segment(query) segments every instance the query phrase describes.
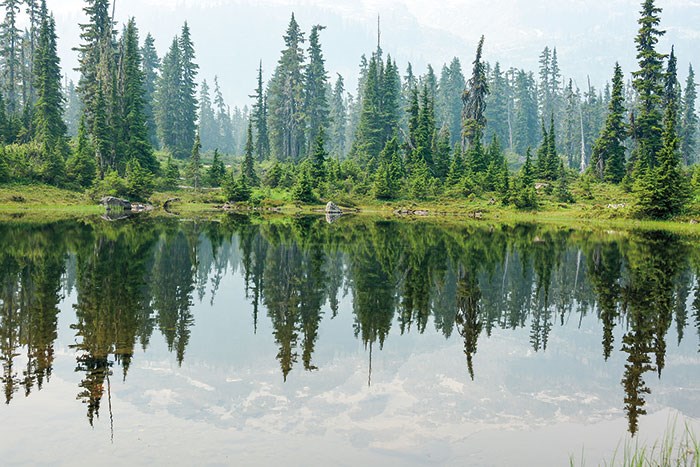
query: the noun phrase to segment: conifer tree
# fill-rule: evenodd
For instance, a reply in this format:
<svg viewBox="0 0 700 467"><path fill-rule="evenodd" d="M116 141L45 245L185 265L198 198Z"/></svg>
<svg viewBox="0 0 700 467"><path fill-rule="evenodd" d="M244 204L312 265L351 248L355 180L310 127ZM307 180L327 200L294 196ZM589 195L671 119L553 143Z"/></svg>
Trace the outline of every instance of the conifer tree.
<svg viewBox="0 0 700 467"><path fill-rule="evenodd" d="M179 38L180 60L180 74L181 80L179 90L179 103L177 135L177 142L176 151L185 155L187 150L193 146L197 130L196 122L197 122L198 107L197 94L196 90L197 86L196 77L198 73L199 66L195 63L195 52L188 24L185 22L182 28Z"/></svg>
<svg viewBox="0 0 700 467"><path fill-rule="evenodd" d="M666 104L663 122L662 147L656 157L656 167L641 166L635 188L638 198L639 207L642 214L657 219L665 219L680 213L684 208L689 196L689 188L688 183L680 167L679 141L677 131L678 106L676 88L677 73L676 68L676 59L672 48L665 76L665 87L664 99Z"/></svg>
<svg viewBox="0 0 700 467"><path fill-rule="evenodd" d="M465 166L462 154L461 147L461 143L456 143L453 148L452 158L446 181L447 186L453 186L457 185L465 174Z"/></svg>
<svg viewBox="0 0 700 467"><path fill-rule="evenodd" d="M625 142L627 131L624 120L625 116L623 89L623 73L621 67L616 62L613 78L612 94L608 108L608 114L604 128L594 146L590 166L599 180L617 184L621 182L625 174Z"/></svg>
<svg viewBox="0 0 700 467"><path fill-rule="evenodd" d="M55 24L53 17L44 14L40 27L38 45L35 56L34 72L34 86L37 92L37 99L34 105L34 119L35 139L42 147L46 161L53 159L52 165L56 165L58 169L62 170L64 159L68 153L66 134L67 129L63 119L63 109L64 99L61 89L61 76L60 61L57 54ZM47 174L48 178L53 179L55 174ZM61 177L60 173L54 177Z"/></svg>
<svg viewBox="0 0 700 467"><path fill-rule="evenodd" d="M242 166L242 173L245 175L246 181L250 186L259 186L259 180L255 170L254 163L255 160L254 155L254 150L255 152L253 137L252 121L249 121L247 132L247 136L245 150L245 154Z"/></svg>
<svg viewBox="0 0 700 467"><path fill-rule="evenodd" d="M308 53L309 61L305 68L304 85L304 112L306 119L306 140L309 146L308 153L315 151L318 134L329 127L329 106L327 98L328 77L325 68L325 64L319 40L319 32L326 28L315 24L312 28L309 38L309 46Z"/></svg>
<svg viewBox="0 0 700 467"><path fill-rule="evenodd" d="M224 180L226 175L226 169L219 152L217 148L214 151L212 163L207 172L207 176L209 184L213 187L220 187Z"/></svg>
<svg viewBox="0 0 700 467"><path fill-rule="evenodd" d="M193 184L194 189L197 190L201 187L201 159L200 155L201 147L201 143L199 134L197 133L195 138L195 142L193 146L189 163L188 171Z"/></svg>
<svg viewBox="0 0 700 467"><path fill-rule="evenodd" d="M352 153L363 162L367 162L371 157L376 157L382 149L385 143L384 138L384 123L382 117L381 92L382 71L383 67L381 59L377 54L373 54L369 62L366 81L362 98L362 102L358 125L352 150Z"/></svg>
<svg viewBox="0 0 700 467"><path fill-rule="evenodd" d="M448 66L444 66L441 75L437 93L438 99L436 107L440 112L438 120L438 126L446 125L450 135L450 147L460 140L461 134L461 118L462 106L461 95L465 88L466 84L459 59L454 57Z"/></svg>
<svg viewBox="0 0 700 467"><path fill-rule="evenodd" d="M155 106L156 85L158 76L157 74L160 67L160 60L157 53L153 36L149 33L146 37L141 51L144 86L144 92L143 96L144 102L144 113L146 121L148 139L152 147L158 148L158 140L154 106Z"/></svg>
<svg viewBox="0 0 700 467"><path fill-rule="evenodd" d="M344 157L346 153L347 110L345 95L344 81L342 76L338 74L334 85L331 99L330 122L330 152L334 155L336 159L340 159Z"/></svg>
<svg viewBox="0 0 700 467"><path fill-rule="evenodd" d="M267 111L267 107L264 88L263 89L262 61L260 61L257 78L257 86L254 95L250 96L254 101L251 117L254 126L256 137L256 153L258 161L262 161L268 159L270 154L270 144L267 123L268 118Z"/></svg>
<svg viewBox="0 0 700 467"><path fill-rule="evenodd" d="M489 93L489 87L486 74L486 65L482 61L482 51L484 42L484 38L482 35L477 48L476 57L473 63L473 68L472 75L462 96L463 104L463 111L462 124L463 138L462 145L464 150L474 143L477 137L481 138L486 124L485 110L486 104L486 99Z"/></svg>
<svg viewBox="0 0 700 467"><path fill-rule="evenodd" d="M491 91L486 101L485 117L487 121L486 135L489 139L496 135L499 141L510 145L510 134L509 125L512 119L509 111L511 95L511 90L505 75L501 71L500 64L497 62L493 68L490 78L489 87Z"/></svg>
<svg viewBox="0 0 700 467"><path fill-rule="evenodd" d="M663 62L665 55L656 51L655 47L661 37L666 33L659 29L661 8L655 6L654 0L644 0L638 22L640 26L638 34L635 39L639 69L633 73L633 86L638 94L638 109L634 120L633 135L636 145L630 162L634 164L634 171L640 176L644 169L656 167L656 156L661 149L662 141L662 112L661 107L663 103Z"/></svg>
<svg viewBox="0 0 700 467"><path fill-rule="evenodd" d="M378 199L394 199L399 196L401 180L403 176L403 172L401 164L400 147L397 137L392 137L387 143L379 156L379 166L374 176L373 194Z"/></svg>
<svg viewBox="0 0 700 467"><path fill-rule="evenodd" d="M297 161L301 158L306 147L304 136L305 129L304 104L304 85L303 72L304 54L302 46L304 42L304 36L293 14L284 38L285 46L268 88L268 102L269 114L268 118L270 137L271 152L278 160L291 161Z"/></svg>
<svg viewBox="0 0 700 467"><path fill-rule="evenodd" d="M181 57L178 37L176 36L173 40L169 49L163 59L161 70L161 75L158 81L156 96L156 105L155 114L159 139L162 147L167 150L176 158L184 158L179 148L179 140L177 136L178 122L177 116L180 111L180 86L182 86Z"/></svg>
<svg viewBox="0 0 700 467"><path fill-rule="evenodd" d="M309 171L307 164L302 164L299 169L296 182L292 188L292 199L295 201L305 203L311 203L317 200L313 192L313 181Z"/></svg>
<svg viewBox="0 0 700 467"><path fill-rule="evenodd" d="M315 140L313 151L310 158L311 162L310 174L312 179L313 184L317 187L327 179L326 159L328 154L325 149L325 132L322 126Z"/></svg>
<svg viewBox="0 0 700 467"><path fill-rule="evenodd" d="M128 21L124 34L122 49L123 53L122 62L123 75L121 79L122 99L121 106L123 113L123 128L125 141L124 154L126 160L136 159L139 165L139 169L145 170L153 174L158 173L159 165L153 153L153 149L149 140L144 95L146 89L141 65L142 61L139 47L138 32L133 18Z"/></svg>
<svg viewBox="0 0 700 467"><path fill-rule="evenodd" d="M6 89L1 90L6 94L6 110L8 114L12 116L20 110L19 93L19 81L22 63L20 58L21 42L20 36L21 32L17 25L17 16L20 12L21 0L3 0L0 4L5 10L4 20L0 25L0 35L3 39L0 54L2 61L2 75Z"/></svg>
<svg viewBox="0 0 700 467"><path fill-rule="evenodd" d="M217 147L219 136L218 125L216 121L215 115L212 104L209 85L205 79L200 86L199 99L199 129L203 150L206 151Z"/></svg>
<svg viewBox="0 0 700 467"><path fill-rule="evenodd" d="M567 173L562 160L559 160L558 175L558 180L556 190L556 197L559 202L568 203L574 203L574 198L569 188Z"/></svg>
<svg viewBox="0 0 700 467"><path fill-rule="evenodd" d="M95 151L91 146L85 116L82 116L78 127L77 144L74 150L66 162L66 166L67 178L72 182L84 188L91 186L96 176Z"/></svg>
<svg viewBox="0 0 700 467"><path fill-rule="evenodd" d="M696 113L695 104L697 95L694 71L692 65L689 65L688 74L685 87L683 100L682 117L680 128L681 132L680 137L680 144L682 159L686 166L694 163L699 162L697 158L697 138L698 118Z"/></svg>
<svg viewBox="0 0 700 467"><path fill-rule="evenodd" d="M443 126L436 136L435 141L433 159L433 172L436 178L438 178L441 182L445 180L449 172L451 160L451 143L450 133L447 125L443 125Z"/></svg>

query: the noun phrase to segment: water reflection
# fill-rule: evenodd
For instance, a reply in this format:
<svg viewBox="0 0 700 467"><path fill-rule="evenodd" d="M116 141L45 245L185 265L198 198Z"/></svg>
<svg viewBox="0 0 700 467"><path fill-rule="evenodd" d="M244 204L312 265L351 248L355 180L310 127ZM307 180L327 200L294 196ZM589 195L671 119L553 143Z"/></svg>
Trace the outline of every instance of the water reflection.
<svg viewBox="0 0 700 467"><path fill-rule="evenodd" d="M530 225L484 227L477 225L438 225L428 222L343 218L330 225L320 216L269 220L233 215L216 222L204 223L135 219L120 223L98 220L40 225L0 224L0 354L5 401L9 404L20 389L27 396L50 380L57 334L58 304L75 288L75 371L81 375L77 396L86 405L88 422L95 422L115 371L125 381L136 349L147 350L153 333L159 331L179 364L183 365L195 320L193 304L201 302L209 290L212 305L233 271L243 277L255 334L262 318L271 323L281 373L285 382L296 364L309 372L317 369L313 355L322 321L336 317L343 296L351 296L354 334L367 348L370 385L372 352L382 349L394 325L400 334L438 332L448 339L458 336L463 340L465 371L473 381L479 375L478 344L495 330L528 328L532 351L546 354L556 326L578 326L587 315L595 315L601 323L601 360L607 361L617 348L627 355L621 381L630 433L636 432L650 392L645 379L663 374L669 331L674 323L679 345L691 325L700 333L700 252L696 241L666 232L608 233L584 232ZM621 342L615 342L615 327L620 327Z"/></svg>

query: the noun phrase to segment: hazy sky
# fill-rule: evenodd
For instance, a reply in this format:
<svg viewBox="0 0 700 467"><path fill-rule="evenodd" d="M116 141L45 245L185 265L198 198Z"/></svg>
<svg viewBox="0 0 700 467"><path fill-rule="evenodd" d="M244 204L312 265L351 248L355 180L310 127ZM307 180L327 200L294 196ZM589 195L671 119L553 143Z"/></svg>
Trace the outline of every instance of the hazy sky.
<svg viewBox="0 0 700 467"><path fill-rule="evenodd" d="M457 55L467 72L479 37L485 35L485 59L491 62L500 61L504 69L513 66L536 71L538 55L545 46L557 47L563 75L574 79L583 88L589 75L594 85L600 87L609 79L615 61L620 61L626 74L634 69L634 44L640 0L498 0L358 0L116 0L116 19L122 24L130 15L136 18L142 37L149 31L154 35L159 53L163 54L185 20L190 23L202 77L210 80L218 74L226 99L232 104L247 104L255 83L255 72L258 62L262 59L267 77L271 73L283 47L282 38L292 11L307 34L313 24L322 24L329 27L322 32L321 40L331 78L339 71L346 79L350 93L354 91L358 63L362 53L371 53L376 43L376 16L382 15L382 48L398 60L401 70L411 61L419 74L430 62L439 74L441 65ZM657 5L663 8L661 27L669 31L659 46L665 50L675 43L683 79L689 62L700 63L700 0L658 0ZM48 0L49 8L56 13L64 68L75 68L76 54L70 50L79 43L77 23L82 19L83 0Z"/></svg>

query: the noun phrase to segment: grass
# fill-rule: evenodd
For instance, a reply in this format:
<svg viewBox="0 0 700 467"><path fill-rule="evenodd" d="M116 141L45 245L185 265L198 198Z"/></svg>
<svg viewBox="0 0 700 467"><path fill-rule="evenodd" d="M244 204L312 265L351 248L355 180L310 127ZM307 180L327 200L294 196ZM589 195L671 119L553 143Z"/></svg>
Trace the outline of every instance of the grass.
<svg viewBox="0 0 700 467"><path fill-rule="evenodd" d="M638 439L633 441L627 438L620 453L620 444L616 449L609 461L604 461L602 465L607 466L642 467L660 466L667 467L700 467L700 445L696 435L690 426L686 423L682 433L677 432L677 418L670 423L662 439L655 442L650 446L646 444L640 444ZM582 449L580 465L585 466L585 457ZM577 465L575 459L571 455L570 460L571 467Z"/></svg>
<svg viewBox="0 0 700 467"><path fill-rule="evenodd" d="M430 219L452 219L463 221L475 217L490 223L509 224L524 222L534 222L566 227L624 230L670 230L680 233L700 235L698 226L689 224L690 217L680 218L673 222L644 221L631 218L632 196L617 186L605 185L595 185L593 190L596 194L595 199L587 199L583 188L577 186L571 187L578 201L574 204L558 203L552 196L540 195L540 208L536 211L520 211L491 200L491 195L471 196L465 199L441 198L420 201L416 200L381 201L366 197L351 197L346 194L335 194L314 204L302 205L293 202L288 190L263 188L253 190L253 197L257 208L262 211L276 211L292 215L319 212L327 201L333 201L343 207L357 208L364 214L384 216L393 216L395 211L402 209L426 211ZM18 216L29 217L61 218L100 214L105 211L84 193L42 185L0 185L0 219L10 219ZM150 201L157 208L162 207L166 200L176 198L180 200L171 205L170 212L195 216L211 216L221 212L217 207L224 204L225 198L221 189L205 189L198 191L183 189L153 194ZM696 202L691 212L700 213ZM609 205L625 205L621 208L615 209Z"/></svg>

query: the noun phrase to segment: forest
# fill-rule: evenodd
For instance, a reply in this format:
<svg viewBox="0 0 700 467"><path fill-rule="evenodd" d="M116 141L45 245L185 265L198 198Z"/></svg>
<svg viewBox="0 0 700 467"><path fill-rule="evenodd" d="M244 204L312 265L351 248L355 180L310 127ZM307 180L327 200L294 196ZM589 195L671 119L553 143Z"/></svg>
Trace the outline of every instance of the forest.
<svg viewBox="0 0 700 467"><path fill-rule="evenodd" d="M673 50L659 50L662 10L651 0L641 2L637 34L629 43L636 48L637 70L623 70L616 64L610 71L611 80L599 90L589 82L583 90L560 69L556 46L543 47L537 71L511 68L483 57L484 36L476 46L473 62L464 67L458 58L421 74L409 64L397 64L378 39L376 49L359 58L358 89L346 89L344 76L327 71L321 40L325 26L313 25L307 35L293 14L282 37L283 47L270 79L265 83L262 57L256 76L251 76L250 106L232 108L224 101L219 81L200 81L196 50L188 24L184 23L163 57L159 57L152 34L141 35L135 18L117 26L109 0L85 0L78 55L80 80L69 81L58 57L55 19L43 0L3 0L4 18L0 27L0 185L15 187L43 184L86 193L95 201L105 195L146 201L156 192L206 192L211 200L249 207L267 203L319 204L331 200L348 205L488 200L507 209L535 211L546 206L564 209L577 203L615 202L624 216L657 219L686 219L699 213L700 181L696 85L693 67L689 63L685 80L679 78L680 61Z"/></svg>

